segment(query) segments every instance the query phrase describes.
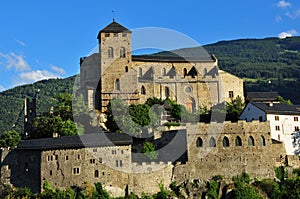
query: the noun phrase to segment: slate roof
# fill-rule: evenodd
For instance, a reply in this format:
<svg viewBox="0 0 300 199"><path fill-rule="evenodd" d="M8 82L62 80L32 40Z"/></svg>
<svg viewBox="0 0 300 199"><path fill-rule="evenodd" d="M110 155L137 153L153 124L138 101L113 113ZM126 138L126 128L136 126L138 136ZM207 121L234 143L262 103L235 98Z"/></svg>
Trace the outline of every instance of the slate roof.
<svg viewBox="0 0 300 199"><path fill-rule="evenodd" d="M215 61L211 58L207 57L188 57L172 56L168 56L150 55L132 55L132 61L152 62L183 62L187 63L192 62L213 62Z"/></svg>
<svg viewBox="0 0 300 199"><path fill-rule="evenodd" d="M272 107L271 105L270 107L269 103L263 103L255 102L257 103L252 103L253 105L262 110L266 113L269 114L287 115L300 115L300 111L296 109L297 108L293 105L289 105L282 103L273 103Z"/></svg>
<svg viewBox="0 0 300 199"><path fill-rule="evenodd" d="M132 137L125 133L95 133L93 134L86 134L78 136L66 136L55 138L46 138L27 140L23 140L18 143L16 150L43 150L60 149L83 148L92 147L96 147L113 146L128 145L132 144Z"/></svg>
<svg viewBox="0 0 300 199"><path fill-rule="evenodd" d="M277 98L279 96L278 92L247 92L246 96L246 100L252 102L265 102L278 101Z"/></svg>
<svg viewBox="0 0 300 199"><path fill-rule="evenodd" d="M147 55L132 55L132 60L135 61L139 61L160 62L214 62L216 61L216 57L214 55L210 55L203 47L195 47L191 48L185 48L176 50L168 51L164 51L153 54Z"/></svg>
<svg viewBox="0 0 300 199"><path fill-rule="evenodd" d="M113 33L128 32L129 30L129 32L131 31L118 23L114 21L111 23L101 30L100 29L100 33Z"/></svg>

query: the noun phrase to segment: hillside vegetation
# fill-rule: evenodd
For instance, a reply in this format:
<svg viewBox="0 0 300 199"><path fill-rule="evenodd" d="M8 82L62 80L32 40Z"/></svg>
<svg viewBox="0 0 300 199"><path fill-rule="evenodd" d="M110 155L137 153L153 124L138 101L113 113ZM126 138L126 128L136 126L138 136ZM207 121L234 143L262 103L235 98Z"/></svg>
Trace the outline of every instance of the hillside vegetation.
<svg viewBox="0 0 300 199"><path fill-rule="evenodd" d="M230 41L223 41L204 46L205 49L210 53L216 55L219 61L219 65L221 69L236 75L244 79L245 83L245 91L278 91L280 95L287 99L291 99L293 103L300 104L300 37L292 37L284 39L273 38L259 39L246 39Z"/></svg>
<svg viewBox="0 0 300 199"><path fill-rule="evenodd" d="M27 97L32 98L37 95L38 98L37 103L37 114L41 114L50 110L51 106L56 106L57 102L56 98L59 94L64 93L72 93L75 79L75 76L64 79L56 79L44 80L31 84L20 86L14 88L0 93L0 134L1 134L9 130L15 130L18 132L22 132L23 130L24 110L23 112L24 104L24 99Z"/></svg>

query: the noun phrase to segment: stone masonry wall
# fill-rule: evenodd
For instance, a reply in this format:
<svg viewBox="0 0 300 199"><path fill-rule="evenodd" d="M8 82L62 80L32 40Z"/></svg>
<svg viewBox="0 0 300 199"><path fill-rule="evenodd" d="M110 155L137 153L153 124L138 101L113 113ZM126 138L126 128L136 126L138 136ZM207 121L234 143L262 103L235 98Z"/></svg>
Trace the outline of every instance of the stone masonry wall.
<svg viewBox="0 0 300 199"><path fill-rule="evenodd" d="M245 172L256 178L270 178L274 177L274 172L273 168L275 159L274 161L272 154L271 138L269 133L270 131L268 123L260 123L256 122L248 123L242 121L237 123L211 123L209 124L201 123L197 125L191 125L187 126L188 148L188 164L175 166L173 181L181 182L187 179L197 179L206 180L217 175L222 175L228 180L235 176ZM250 136L253 138L254 146L250 146L249 140ZM210 145L212 136L216 141L214 146ZM238 136L241 142L238 144L235 143ZM202 145L199 143L197 144L199 138L202 138ZM224 137L228 142L224 141Z"/></svg>

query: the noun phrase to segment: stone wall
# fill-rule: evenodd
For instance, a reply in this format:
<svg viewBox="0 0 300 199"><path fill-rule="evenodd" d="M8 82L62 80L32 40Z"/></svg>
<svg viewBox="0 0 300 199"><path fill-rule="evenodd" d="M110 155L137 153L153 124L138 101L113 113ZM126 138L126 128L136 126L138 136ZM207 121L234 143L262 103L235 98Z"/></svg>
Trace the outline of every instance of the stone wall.
<svg viewBox="0 0 300 199"><path fill-rule="evenodd" d="M1 182L10 184L16 187L26 187L31 188L34 193L40 191L40 187L41 175L40 176L41 168L41 162L40 158L41 156L41 152L36 150L30 151L23 151L16 149L9 150L7 149L2 149L1 158Z"/></svg>
<svg viewBox="0 0 300 199"><path fill-rule="evenodd" d="M172 162L154 162L132 163L132 150L130 145L124 146L114 146L71 149L58 149L40 151L36 150L16 150L8 151L2 150L1 163L1 182L10 182L13 186L20 187L28 187L35 191L40 191L45 180L49 181L57 188L64 188L75 185L79 186L83 186L85 182L91 183L100 182L115 196L125 195L125 190L131 191L139 195L143 192L150 193L155 193L159 191L159 183L163 183L166 187L173 181L179 182L198 179L202 181L208 180L217 175L225 176L225 180L230 181L233 176L239 175L243 172L249 173L252 178L274 178L274 167L279 157L285 158L283 143L272 143L269 126L269 122L250 122L240 121L236 123L225 122L223 123L211 123L187 124L186 129L181 130L180 135L186 137L184 144L172 140L171 149L175 149L184 145L186 151L185 161L170 163ZM297 165L299 160L290 156L289 161L290 166ZM171 132L162 135L172 137Z"/></svg>
<svg viewBox="0 0 300 199"><path fill-rule="evenodd" d="M300 157L295 155L287 155L286 161L287 159L287 165L293 168L294 169L299 169L300 167Z"/></svg>
<svg viewBox="0 0 300 199"><path fill-rule="evenodd" d="M270 178L274 177L274 172L273 168L274 164L274 160L272 155L272 143L270 135L269 124L256 122L248 123L241 121L237 123L231 123L227 122L223 123L211 123L209 124L201 123L197 125L187 125L188 149L188 160L187 164L175 166L173 180L176 181L181 182L187 179L197 179L206 180L217 175L221 175L225 177L225 179L229 180L234 176L241 174L243 172L249 173L251 177L262 178ZM253 138L254 146L250 146L251 144L249 140L250 136ZM215 144L212 144L212 138L215 138ZM201 137L202 142L198 141ZM239 142L236 141L238 136Z"/></svg>

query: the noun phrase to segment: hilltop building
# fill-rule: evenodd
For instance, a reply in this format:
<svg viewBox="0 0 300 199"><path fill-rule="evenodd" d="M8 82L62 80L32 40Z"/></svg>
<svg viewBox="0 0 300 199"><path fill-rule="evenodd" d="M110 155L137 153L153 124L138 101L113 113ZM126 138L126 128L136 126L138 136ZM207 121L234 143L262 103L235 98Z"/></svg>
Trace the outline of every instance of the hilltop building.
<svg viewBox="0 0 300 199"><path fill-rule="evenodd" d="M194 112L200 107L210 107L213 105L230 100L238 96L243 97L243 80L233 75L219 69L217 58L213 55L209 55L203 48L183 49L167 53L147 55L133 55L131 52L131 31L114 21L100 31L98 35L99 52L80 59L80 92L84 94L90 108L105 111L108 104L112 98L117 96L124 100L127 104L134 104L143 103L149 98L156 97L162 99L170 98L180 104L184 105L188 111Z"/></svg>
<svg viewBox="0 0 300 199"><path fill-rule="evenodd" d="M18 187L28 187L35 191L42 191L42 186L46 179L57 188L63 188L73 186L83 186L85 182L93 183L101 182L107 190L116 196L123 196L127 192L133 192L139 195L143 193L155 193L159 191L158 183L162 182L166 186L175 181L179 183L189 180L199 180L203 182L217 175L221 175L229 182L233 176L239 175L243 172L247 172L253 177L260 178L274 178L274 166L276 162L284 153L280 143L272 143L268 122L250 122L240 121L236 123L227 122L223 123L211 123L187 124L186 128L175 132L166 133L164 139L172 140L164 147L159 150L159 160L141 162L135 161L134 156L138 155L132 149L132 138L126 134L108 133L88 134L80 136L74 136L54 138L47 138L21 141L15 150L1 149L1 182ZM181 157L177 159L170 159L176 155Z"/></svg>
<svg viewBox="0 0 300 199"><path fill-rule="evenodd" d="M257 102L251 102L247 104L242 113L240 117L241 120L245 120L248 122L255 120L262 121L260 122L269 121L270 123L270 130L272 139L279 141L284 142L287 155L298 155L298 146L295 142L293 134L299 132L300 124L300 112L295 106L277 102L270 101L269 103Z"/></svg>
<svg viewBox="0 0 300 199"><path fill-rule="evenodd" d="M157 160L144 160L145 155L137 151L138 138L133 137L125 133L107 133L87 134L79 136L48 138L32 140L22 140L15 149L1 149L1 182L18 187L28 187L35 191L42 191L42 186L45 181L49 181L57 188L63 188L73 186L81 186L86 182L92 183L101 182L107 190L115 196L123 196L127 193L133 192L139 195L143 193L157 193L159 189L158 184L162 183L167 187L173 182L182 183L188 180L204 182L217 175L222 175L226 181L230 181L233 177L245 172L258 179L275 177L274 166L282 165L286 153L282 142L277 142L273 139L270 126L271 121L267 121L268 113L253 106L249 108L261 114L261 121L252 121L252 117L244 116L251 119L251 122L239 121L235 123L227 122L214 122L208 123L186 124L175 131L160 132L162 136L157 136L154 141L159 147ZM131 55L131 31L114 21L98 33L99 53L95 53L88 57L80 59L80 92L84 94L90 108L105 111L110 100L114 97L119 97L129 104L142 103L153 97L164 99L168 97L180 104L184 105L188 111L195 112L199 107L210 106L223 102L227 102L238 96L243 97L243 81L237 77L219 69L216 57L199 48L193 49L192 55L184 50L177 50L175 54ZM294 159L293 165L299 165L299 159Z"/></svg>

